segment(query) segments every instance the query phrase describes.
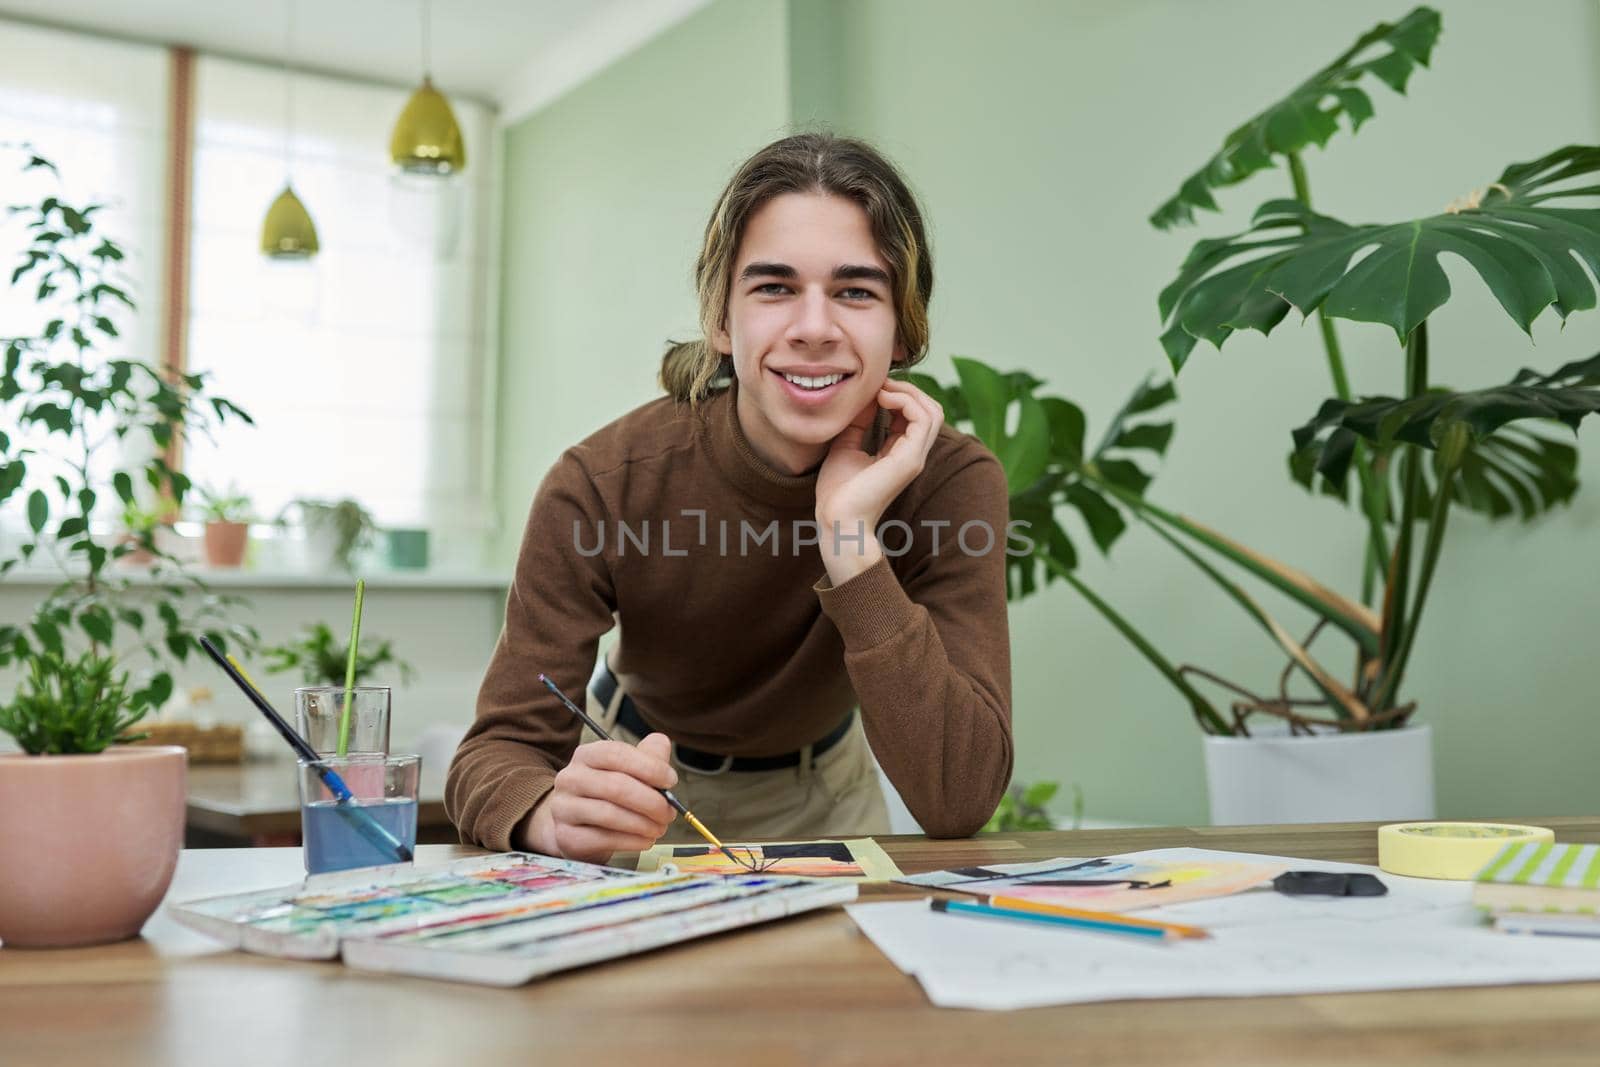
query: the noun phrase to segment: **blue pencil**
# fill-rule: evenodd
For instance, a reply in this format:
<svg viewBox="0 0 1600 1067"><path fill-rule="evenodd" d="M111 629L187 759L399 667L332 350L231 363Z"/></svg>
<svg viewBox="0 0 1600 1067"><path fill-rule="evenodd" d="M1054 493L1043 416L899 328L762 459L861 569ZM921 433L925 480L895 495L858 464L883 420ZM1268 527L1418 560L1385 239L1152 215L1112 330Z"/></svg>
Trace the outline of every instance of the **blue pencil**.
<svg viewBox="0 0 1600 1067"><path fill-rule="evenodd" d="M370 842L400 862L410 862L413 858L412 851L364 809L353 802L353 794L339 775L330 768L323 766L317 769L320 778L336 798L335 809L343 814L355 830ZM208 655L221 667L303 760L314 763L322 759L310 746L236 669L208 638L203 637L198 641Z"/></svg>
<svg viewBox="0 0 1600 1067"><path fill-rule="evenodd" d="M1128 925L1110 921L1100 921L958 901L937 899L930 902L934 911L963 914L980 917L1045 923L1100 932L1124 934L1148 939L1167 940L1167 931L1153 927Z"/></svg>

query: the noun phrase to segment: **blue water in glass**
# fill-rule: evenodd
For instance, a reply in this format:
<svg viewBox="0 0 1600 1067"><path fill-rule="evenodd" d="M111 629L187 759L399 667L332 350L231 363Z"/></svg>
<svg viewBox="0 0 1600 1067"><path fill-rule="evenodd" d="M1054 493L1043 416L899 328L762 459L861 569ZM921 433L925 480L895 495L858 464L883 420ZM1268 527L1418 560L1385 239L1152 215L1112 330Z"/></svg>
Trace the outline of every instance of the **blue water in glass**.
<svg viewBox="0 0 1600 1067"><path fill-rule="evenodd" d="M314 874L353 868L398 863L391 851L381 848L358 830L349 812L339 812L337 803L330 799L302 805L302 826L306 870ZM417 802L413 799L388 799L363 802L351 805L367 813L411 850L415 847L417 823Z"/></svg>

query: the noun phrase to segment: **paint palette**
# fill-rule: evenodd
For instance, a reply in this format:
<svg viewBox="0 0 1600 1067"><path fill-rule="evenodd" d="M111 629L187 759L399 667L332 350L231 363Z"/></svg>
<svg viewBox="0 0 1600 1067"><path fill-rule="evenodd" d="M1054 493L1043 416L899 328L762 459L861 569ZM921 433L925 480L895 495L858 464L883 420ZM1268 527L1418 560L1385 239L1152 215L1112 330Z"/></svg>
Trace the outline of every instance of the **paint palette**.
<svg viewBox="0 0 1600 1067"><path fill-rule="evenodd" d="M523 853L504 853L432 867L401 865L315 876L298 885L170 905L168 911L179 922L244 951L297 959L341 959L356 968L495 985L517 985L550 973L854 899L856 886L771 875L719 876L681 872L672 866L646 874Z"/></svg>

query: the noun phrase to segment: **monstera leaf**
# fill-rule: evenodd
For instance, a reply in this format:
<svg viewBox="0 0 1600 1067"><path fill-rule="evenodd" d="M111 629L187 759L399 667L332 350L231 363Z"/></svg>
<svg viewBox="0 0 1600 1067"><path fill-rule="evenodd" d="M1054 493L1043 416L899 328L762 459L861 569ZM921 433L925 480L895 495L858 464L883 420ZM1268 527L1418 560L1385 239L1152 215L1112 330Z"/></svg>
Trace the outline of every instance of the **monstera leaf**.
<svg viewBox="0 0 1600 1067"><path fill-rule="evenodd" d="M1563 318L1596 305L1595 287L1580 262L1600 276L1600 209L1546 206L1553 200L1600 195L1600 186L1563 184L1600 170L1600 147L1568 146L1532 162L1513 165L1483 192L1469 197L1465 208L1396 224L1355 226L1312 212L1297 200L1278 200L1263 205L1246 233L1196 243L1174 281L1160 294L1159 307L1166 328L1161 341L1174 368L1180 368L1201 338L1220 347L1234 330L1250 328L1268 334L1294 306L1304 316L1319 308L1327 316L1388 325L1402 340L1450 297L1451 289L1438 257L1449 252L1466 261L1481 277L1507 314L1524 330L1549 306Z"/></svg>
<svg viewBox="0 0 1600 1067"><path fill-rule="evenodd" d="M1178 193L1160 206L1148 221L1162 231L1180 223L1193 223L1195 208L1218 210L1210 190L1242 182L1251 175L1274 166L1274 157L1297 153L1309 145L1323 146L1336 131L1342 114L1353 132L1375 113L1371 99L1359 85L1370 75L1402 94L1417 64L1426 66L1440 30L1440 15L1429 7L1418 7L1396 24L1380 23L1354 43L1350 49L1299 85L1286 96L1232 132L1216 155L1184 182Z"/></svg>
<svg viewBox="0 0 1600 1067"><path fill-rule="evenodd" d="M997 455L1006 471L1011 494L1010 519L1028 523L1024 532L1033 545L1028 553L1008 556L1008 593L1014 600L1031 594L1060 575L1046 560L1069 572L1079 557L1072 538L1057 518L1063 506L1076 510L1097 549L1106 554L1127 528L1121 505L1113 502L1117 492L1140 496L1153 478L1138 461L1163 456L1173 435L1172 423L1157 421L1152 413L1177 399L1172 383L1142 383L1112 419L1092 452L1086 446L1086 420L1080 408L1064 398L1034 395L1044 383L1026 372L1001 373L976 360L955 358L959 385L944 385L926 375L911 373L906 378L940 402L951 425L969 423L973 432Z"/></svg>
<svg viewBox="0 0 1600 1067"><path fill-rule="evenodd" d="M1517 514L1525 521L1568 501L1578 488L1576 447L1514 423L1526 420L1558 421L1575 431L1585 416L1600 412L1600 358L1599 354L1544 374L1524 369L1506 385L1464 393L1439 389L1411 399L1371 398L1355 403L1327 400L1313 420L1293 432L1296 449L1290 464L1303 485L1319 474L1342 493L1347 479L1353 442L1359 435L1386 451L1400 441L1436 451L1457 425L1465 428L1467 445L1448 488L1453 502L1496 518ZM1431 509L1438 479L1437 469L1427 480L1423 506Z"/></svg>

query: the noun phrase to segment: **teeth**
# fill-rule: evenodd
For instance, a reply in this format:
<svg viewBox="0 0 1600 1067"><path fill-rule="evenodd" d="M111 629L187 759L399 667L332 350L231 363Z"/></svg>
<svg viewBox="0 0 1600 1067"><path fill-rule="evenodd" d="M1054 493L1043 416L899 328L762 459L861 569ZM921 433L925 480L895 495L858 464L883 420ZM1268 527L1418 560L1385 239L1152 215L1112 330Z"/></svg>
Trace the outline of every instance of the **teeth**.
<svg viewBox="0 0 1600 1067"><path fill-rule="evenodd" d="M821 389L841 381L846 376L837 373L821 377L807 377L788 374L782 375L790 382L805 389Z"/></svg>

